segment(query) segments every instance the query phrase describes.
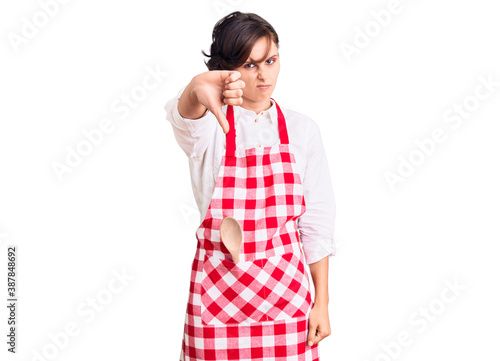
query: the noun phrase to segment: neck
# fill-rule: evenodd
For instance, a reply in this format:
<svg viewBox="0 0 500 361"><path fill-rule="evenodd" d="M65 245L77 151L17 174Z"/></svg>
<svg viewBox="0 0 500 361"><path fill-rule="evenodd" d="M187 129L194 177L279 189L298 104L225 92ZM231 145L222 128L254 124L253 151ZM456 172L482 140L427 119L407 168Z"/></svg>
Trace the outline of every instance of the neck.
<svg viewBox="0 0 500 361"><path fill-rule="evenodd" d="M270 98L260 101L253 101L246 98L245 99L244 97L243 102L240 106L248 110L251 110L255 112L255 113L259 113L263 111L268 110L272 105L273 104Z"/></svg>

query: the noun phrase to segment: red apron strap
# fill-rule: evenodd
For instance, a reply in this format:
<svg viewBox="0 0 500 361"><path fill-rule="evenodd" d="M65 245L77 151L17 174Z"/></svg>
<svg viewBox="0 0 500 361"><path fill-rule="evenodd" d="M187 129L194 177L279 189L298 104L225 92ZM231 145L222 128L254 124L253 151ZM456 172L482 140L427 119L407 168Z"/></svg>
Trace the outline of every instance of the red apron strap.
<svg viewBox="0 0 500 361"><path fill-rule="evenodd" d="M232 104L227 106L226 118L229 124L229 130L226 134L226 157L234 157L236 148L236 138L234 122L234 110ZM278 127L280 139L281 144L289 144L289 140L285 118L280 108L274 98L269 98L274 101L277 109L278 121Z"/></svg>
<svg viewBox="0 0 500 361"><path fill-rule="evenodd" d="M289 140L288 135L285 118L278 104L274 99L275 98L271 98L275 103L277 109L278 117L278 124L280 139L281 144L289 144Z"/></svg>
<svg viewBox="0 0 500 361"><path fill-rule="evenodd" d="M226 132L226 157L229 156L234 157L235 153L236 145L235 135L234 116L234 112L233 107L232 105L228 105L226 115L226 119L228 120L229 126L229 130L227 134Z"/></svg>

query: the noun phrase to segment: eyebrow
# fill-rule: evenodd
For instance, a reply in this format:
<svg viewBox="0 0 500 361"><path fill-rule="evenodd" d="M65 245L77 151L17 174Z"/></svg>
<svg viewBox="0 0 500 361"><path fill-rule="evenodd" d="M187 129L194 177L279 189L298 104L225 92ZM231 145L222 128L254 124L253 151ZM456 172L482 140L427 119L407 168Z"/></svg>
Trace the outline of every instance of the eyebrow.
<svg viewBox="0 0 500 361"><path fill-rule="evenodd" d="M266 59L267 60L273 57L277 57L280 55L276 54L274 55L273 55ZM255 62L255 60L251 58L249 58L249 61L254 62Z"/></svg>

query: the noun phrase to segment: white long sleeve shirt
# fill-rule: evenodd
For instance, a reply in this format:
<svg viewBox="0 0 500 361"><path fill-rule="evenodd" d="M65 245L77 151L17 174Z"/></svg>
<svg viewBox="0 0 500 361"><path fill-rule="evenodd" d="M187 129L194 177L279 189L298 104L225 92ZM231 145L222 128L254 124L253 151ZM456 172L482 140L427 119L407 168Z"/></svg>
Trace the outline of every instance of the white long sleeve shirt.
<svg viewBox="0 0 500 361"><path fill-rule="evenodd" d="M327 161L319 128L312 119L302 114L280 106L286 120L290 150L294 155L302 181L306 206L306 211L297 221L298 228L306 263L310 264L318 261L327 256L333 256L336 252L334 240L334 224L336 212L336 205ZM171 122L176 140L189 159L190 170L193 193L200 212L200 224L206 215L215 186L223 155L225 151L226 137L214 114L207 110L202 117L194 120L182 117L178 110L178 102L185 88L184 86L176 96L167 102L164 107L167 120ZM272 100L273 105L267 110L259 113L237 106L233 106L236 131L236 147L242 149L279 144L279 138L276 106ZM221 110L226 114L227 104Z"/></svg>

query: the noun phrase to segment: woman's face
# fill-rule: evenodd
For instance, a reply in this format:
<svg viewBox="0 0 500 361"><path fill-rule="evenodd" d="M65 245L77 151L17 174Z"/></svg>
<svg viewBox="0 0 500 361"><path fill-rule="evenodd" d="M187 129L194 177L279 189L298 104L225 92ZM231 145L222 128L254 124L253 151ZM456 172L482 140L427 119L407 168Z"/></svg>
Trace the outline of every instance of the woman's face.
<svg viewBox="0 0 500 361"><path fill-rule="evenodd" d="M245 83L243 90L243 104L240 106L251 108L251 105L261 104L270 99L276 84L280 68L279 55L276 45L273 40L270 52L266 54L267 40L264 36L255 43L247 62L235 70L241 72L241 78ZM256 64L255 59L260 59L266 56L262 62ZM268 85L268 87L262 87L262 85Z"/></svg>

